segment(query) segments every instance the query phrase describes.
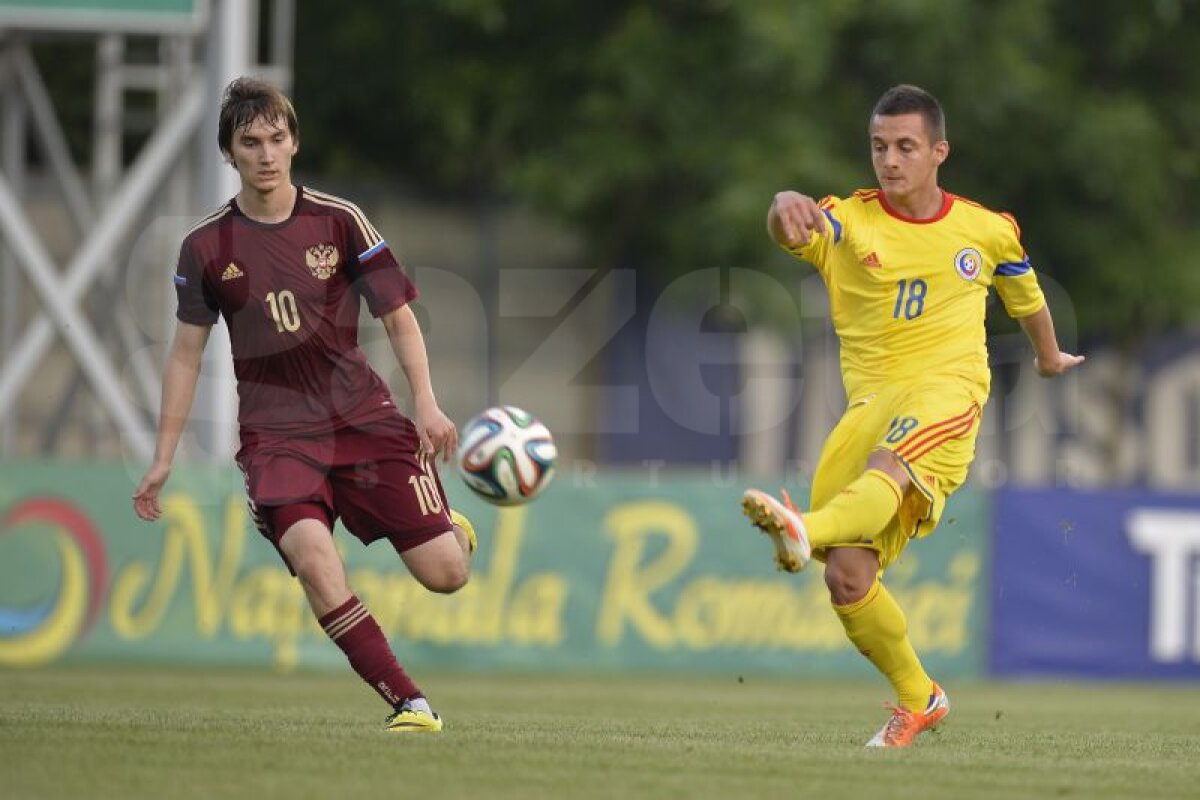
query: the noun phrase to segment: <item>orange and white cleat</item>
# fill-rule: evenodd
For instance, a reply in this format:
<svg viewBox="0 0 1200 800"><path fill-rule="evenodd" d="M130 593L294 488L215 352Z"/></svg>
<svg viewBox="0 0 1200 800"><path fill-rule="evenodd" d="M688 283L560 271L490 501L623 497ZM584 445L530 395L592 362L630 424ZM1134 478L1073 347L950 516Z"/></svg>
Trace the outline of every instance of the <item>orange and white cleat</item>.
<svg viewBox="0 0 1200 800"><path fill-rule="evenodd" d="M902 748L910 746L919 734L928 730L935 730L948 714L950 709L948 697L935 681L927 706L923 712L910 711L900 706L887 705L892 711L892 716L884 726L867 742L866 747Z"/></svg>
<svg viewBox="0 0 1200 800"><path fill-rule="evenodd" d="M771 538L775 548L775 561L780 569L793 573L801 571L811 558L812 549L800 514L792 503L786 490L781 491L785 502L781 502L767 493L754 489L748 489L743 493L742 505L744 513L756 527Z"/></svg>

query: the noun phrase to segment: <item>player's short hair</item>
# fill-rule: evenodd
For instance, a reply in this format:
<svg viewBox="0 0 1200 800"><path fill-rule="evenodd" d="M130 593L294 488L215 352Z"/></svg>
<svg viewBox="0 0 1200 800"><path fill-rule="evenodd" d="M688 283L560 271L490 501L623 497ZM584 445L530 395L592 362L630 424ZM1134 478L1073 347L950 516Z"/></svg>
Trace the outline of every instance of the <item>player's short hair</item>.
<svg viewBox="0 0 1200 800"><path fill-rule="evenodd" d="M232 81L224 90L220 107L218 130L218 141L220 149L225 152L230 152L234 133L242 128L250 125L260 117L272 124L285 123L293 139L298 141L298 121L291 101L276 87L265 81L249 77L241 77Z"/></svg>
<svg viewBox="0 0 1200 800"><path fill-rule="evenodd" d="M876 103L871 116L895 116L913 113L920 114L923 118L932 144L946 139L945 120L941 105L933 95L917 86L909 84L900 84L887 90Z"/></svg>

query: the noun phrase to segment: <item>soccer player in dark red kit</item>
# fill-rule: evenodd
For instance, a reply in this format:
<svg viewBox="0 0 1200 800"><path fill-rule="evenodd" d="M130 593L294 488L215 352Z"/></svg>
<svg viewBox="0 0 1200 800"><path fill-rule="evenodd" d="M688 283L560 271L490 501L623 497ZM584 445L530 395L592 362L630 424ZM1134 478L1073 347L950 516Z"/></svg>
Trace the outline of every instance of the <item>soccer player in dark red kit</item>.
<svg viewBox="0 0 1200 800"><path fill-rule="evenodd" d="M336 518L364 544L387 538L415 578L433 592L451 593L465 585L476 537L467 518L450 510L433 462L440 452L448 460L456 448L457 431L435 401L423 337L409 304L418 292L376 230L354 203L291 183L291 162L298 149L298 122L290 101L277 88L258 80L240 77L225 88L217 135L221 152L241 177L240 193L193 228L183 240L177 270L178 322L164 373L161 413L154 460L132 498L140 518L153 522L162 515L158 500L193 402L203 350L217 318L223 316L230 334L239 399L240 449L235 459L244 473L254 521L300 581L315 616L361 678L394 708L385 725L390 731L439 731L443 723L397 660L375 618L352 593L331 533ZM413 395L413 419L401 415L385 383L370 367L357 341L360 297L382 322Z"/></svg>

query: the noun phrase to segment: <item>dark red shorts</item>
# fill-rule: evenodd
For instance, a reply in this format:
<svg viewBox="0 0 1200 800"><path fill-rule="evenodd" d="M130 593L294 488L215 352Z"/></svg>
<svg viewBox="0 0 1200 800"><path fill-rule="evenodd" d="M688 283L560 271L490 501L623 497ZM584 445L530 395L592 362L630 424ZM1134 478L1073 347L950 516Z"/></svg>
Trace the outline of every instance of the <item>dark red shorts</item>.
<svg viewBox="0 0 1200 800"><path fill-rule="evenodd" d="M262 534L278 547L279 539L296 520L310 516L323 519L331 528L339 517L347 529L365 545L385 537L402 553L452 529L447 499L432 458L419 453L419 438L412 422L398 414L393 418L317 437L246 437L235 459L245 476L251 511ZM299 516L286 507L304 505Z"/></svg>

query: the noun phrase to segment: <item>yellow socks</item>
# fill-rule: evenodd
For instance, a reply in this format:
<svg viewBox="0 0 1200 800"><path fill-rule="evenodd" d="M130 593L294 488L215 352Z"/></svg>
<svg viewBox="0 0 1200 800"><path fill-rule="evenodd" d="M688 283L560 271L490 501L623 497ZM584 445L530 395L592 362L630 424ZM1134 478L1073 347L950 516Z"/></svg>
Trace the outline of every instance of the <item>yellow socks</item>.
<svg viewBox="0 0 1200 800"><path fill-rule="evenodd" d="M896 481L884 472L872 469L865 472L819 510L802 514L805 530L814 549L866 541L881 533L900 508L902 494Z"/></svg>
<svg viewBox="0 0 1200 800"><path fill-rule="evenodd" d="M888 680L895 690L902 706L912 711L923 711L927 704L933 682L923 668L908 639L906 618L893 597L878 579L862 599L845 606L833 606L843 625L850 640Z"/></svg>

